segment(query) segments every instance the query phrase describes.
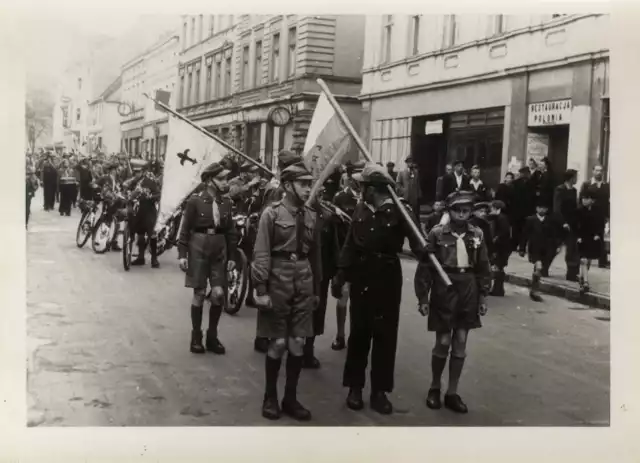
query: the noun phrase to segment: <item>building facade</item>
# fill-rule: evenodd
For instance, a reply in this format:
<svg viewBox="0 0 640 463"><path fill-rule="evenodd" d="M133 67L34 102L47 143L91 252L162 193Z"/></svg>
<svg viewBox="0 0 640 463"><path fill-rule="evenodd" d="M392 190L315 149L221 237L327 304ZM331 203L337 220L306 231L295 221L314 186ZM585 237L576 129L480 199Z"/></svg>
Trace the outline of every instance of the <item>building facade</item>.
<svg viewBox="0 0 640 463"><path fill-rule="evenodd" d="M93 153L100 153L110 154L119 152L121 143L120 120L120 116L117 109L121 99L121 77L119 76L112 84L108 86L100 96L89 104L88 125L88 152Z"/></svg>
<svg viewBox="0 0 640 463"><path fill-rule="evenodd" d="M182 16L181 47L178 69L177 107L180 112L243 152L274 169L276 153L283 149L302 150L313 111L320 93L316 80L319 76L325 81L338 101L348 110L356 109L359 120L360 104L357 97L360 92L365 20L364 16L230 15Z"/></svg>
<svg viewBox="0 0 640 463"><path fill-rule="evenodd" d="M122 66L123 100L128 106L125 110L121 120L122 130L122 150L131 154L147 159L152 155L158 155L163 159L165 155L168 137L168 115L162 111L158 111L152 101L144 97L144 92L153 97L158 90L169 92L175 98L176 73L180 39L178 35L169 34L158 41L148 49ZM176 105L171 100L170 105Z"/></svg>
<svg viewBox="0 0 640 463"><path fill-rule="evenodd" d="M388 15L367 17L362 93L363 117L362 131L377 161L393 160L401 170L407 156L412 153L422 173L422 189L427 201L434 198L436 178L443 173L447 163L460 158L467 168L477 164L482 168L485 182L495 188L507 171L515 171L530 158L539 159L547 155L559 180L567 167L578 170L580 179L585 178L595 163L608 163L609 16L600 14L574 15Z"/></svg>

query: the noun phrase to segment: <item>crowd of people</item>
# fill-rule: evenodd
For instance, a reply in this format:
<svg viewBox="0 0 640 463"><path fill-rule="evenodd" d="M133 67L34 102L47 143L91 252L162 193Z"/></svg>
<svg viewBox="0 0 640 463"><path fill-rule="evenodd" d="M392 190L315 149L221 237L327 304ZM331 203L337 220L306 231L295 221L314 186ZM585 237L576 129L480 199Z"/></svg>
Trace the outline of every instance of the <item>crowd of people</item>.
<svg viewBox="0 0 640 463"><path fill-rule="evenodd" d="M434 209L426 218L420 215L421 196L416 165L408 158L406 172L394 173L394 166L360 162L348 163L329 177L316 198L310 198L314 177L299 154L285 150L279 153L276 175L229 155L203 169L200 186L184 201L178 244L179 267L185 272L185 286L193 290L190 308L192 327L189 352L226 354L217 329L224 305L227 273L235 268L234 255L240 241L233 217L238 210L257 217L244 251L250 259L250 288L246 303L259 309L253 349L265 354L265 387L261 414L268 419L279 419L283 413L298 420L310 420L311 412L298 401L297 389L302 370L322 367L314 349L316 337L324 334L326 311L330 295L336 299L337 335L331 346L334 350L348 349L343 374L347 406L354 411L364 408L365 372L371 356L371 408L381 414L391 414L394 407L386 395L394 389L394 374L403 278L399 256L407 239L419 263L413 280L420 313L428 317L428 330L436 334L431 360L432 380L425 403L431 409L447 408L460 414L469 411L458 392L469 332L482 326L481 319L488 311L487 296L504 296L505 267L513 250L527 255L534 268L531 298L539 301L538 285L563 242L567 249L568 279L576 279L579 272L582 289L587 288L587 270L592 260L601 258L605 222L608 218L608 185L602 181L602 168L596 165L593 177L576 192L576 171L567 170L564 184L554 187L546 169L521 168L517 179L510 173L494 193L484 185L477 165L467 175L460 160L438 181ZM139 236L137 265L144 265L145 237L149 239L153 268L158 266L154 231L161 180L161 166L142 162L134 168L127 157L103 162L72 158L56 161L51 154L44 154L27 178L27 192L34 184L33 171L38 173L45 191L44 210L52 210L56 194L60 194L60 215L69 215L76 196L92 199L97 185L105 202L111 193L147 191L145 206L140 208L132 230ZM278 376L286 355L286 384L282 403L278 398ZM205 300L210 304L206 339L202 330ZM442 376L448 360L449 378L445 395L441 395ZM415 224L407 223L399 207L406 207ZM394 202L389 186L404 198L401 205ZM446 282L429 256L434 256L450 282ZM418 228L426 237L426 247L413 232ZM112 200L112 208L125 207L125 201ZM345 333L346 316L350 321L350 333ZM111 249L120 249L115 241Z"/></svg>

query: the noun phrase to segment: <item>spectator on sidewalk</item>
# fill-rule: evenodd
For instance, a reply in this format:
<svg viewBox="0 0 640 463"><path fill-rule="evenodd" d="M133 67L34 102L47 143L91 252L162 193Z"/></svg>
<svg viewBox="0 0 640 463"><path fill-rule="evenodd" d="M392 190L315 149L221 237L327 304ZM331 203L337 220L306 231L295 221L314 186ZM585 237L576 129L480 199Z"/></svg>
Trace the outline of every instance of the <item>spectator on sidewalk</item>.
<svg viewBox="0 0 640 463"><path fill-rule="evenodd" d="M481 171L479 165L474 165L471 169L471 177L469 183L472 191L476 196L477 200L482 202L490 200L490 193L483 181L481 179Z"/></svg>
<svg viewBox="0 0 640 463"><path fill-rule="evenodd" d="M491 204L491 211L488 217L491 228L491 234L493 241L491 248L493 252L489 255L493 270L493 286L490 295L501 297L505 295L504 289L505 273L504 269L508 266L508 260L512 250L511 239L511 230L508 218L503 212L505 205L503 201L499 200L494 200Z"/></svg>
<svg viewBox="0 0 640 463"><path fill-rule="evenodd" d="M523 257L528 253L529 262L534 264L530 294L530 298L536 302L543 302L539 293L539 289L541 277L548 276L549 267L555 256L560 242L558 231L558 225L552 216L548 215L548 206L544 201L539 201L536 207L536 214L527 218L525 225L520 238L519 249L520 256Z"/></svg>
<svg viewBox="0 0 640 463"><path fill-rule="evenodd" d="M604 229L610 218L610 187L608 183L603 180L603 169L602 165L598 164L593 167L592 176L590 180L583 182L580 191L580 198L584 197L584 192L588 189L593 189L593 207L597 214L599 214L603 220L603 228L600 236L604 237ZM604 268L608 267L606 249L602 245L602 253L598 258L600 268Z"/></svg>
<svg viewBox="0 0 640 463"><path fill-rule="evenodd" d="M435 199L443 201L452 193L458 191L471 191L470 178L464 171L463 161L460 158L453 163L453 172L444 176L442 180L442 187L440 192L440 196Z"/></svg>
<svg viewBox="0 0 640 463"><path fill-rule="evenodd" d="M38 188L38 181L34 173L34 169L31 165L27 165L26 170L26 227L28 230L28 225L30 214L31 201L34 196Z"/></svg>
<svg viewBox="0 0 640 463"><path fill-rule="evenodd" d="M566 249L565 256L565 260L567 267L566 279L569 281L578 281L579 265L579 258L577 250L576 222L577 218L578 197L575 185L577 181L577 171L573 169L568 169L564 175L564 183L560 185L555 189L553 210L558 222L563 227L563 240Z"/></svg>
<svg viewBox="0 0 640 463"><path fill-rule="evenodd" d="M387 171L394 181L397 181L398 172L395 171L395 163L390 161L386 164L387 170Z"/></svg>
<svg viewBox="0 0 640 463"><path fill-rule="evenodd" d="M512 234L513 250L516 250L521 242L522 234L527 218L531 216L535 213L536 209L534 184L531 179L531 173L530 168L525 166L519 170L519 177L513 182L513 197L512 206L509 217L512 228Z"/></svg>
<svg viewBox="0 0 640 463"><path fill-rule="evenodd" d="M556 186L553 172L551 170L551 165L549 160L546 156L538 165L537 177L534 181L536 198L545 202L553 207L552 203L554 195L554 190ZM553 213L555 209L551 209L550 212Z"/></svg>
<svg viewBox="0 0 640 463"><path fill-rule="evenodd" d="M410 154L405 161L408 168L398 174L397 185L397 194L401 197L409 204L415 215L416 223L420 223L420 204L422 196L419 174L416 164Z"/></svg>
<svg viewBox="0 0 640 463"><path fill-rule="evenodd" d="M61 216L70 216L76 185L76 179L74 170L70 166L66 159L61 162L59 170L59 183L60 197L59 212Z"/></svg>
<svg viewBox="0 0 640 463"><path fill-rule="evenodd" d="M44 210L49 211L53 210L55 203L56 193L58 185L58 173L53 160L52 156L49 152L45 157L41 169L42 181L44 193Z"/></svg>
<svg viewBox="0 0 640 463"><path fill-rule="evenodd" d="M437 178L436 183L436 198L442 198L443 188L443 180L445 176L450 175L453 173L453 165L449 163L445 165L445 173L444 175ZM440 199L440 201L444 201L444 199Z"/></svg>
<svg viewBox="0 0 640 463"><path fill-rule="evenodd" d="M579 280L581 293L587 293L589 290L588 272L591 266L591 261L599 259L602 254L602 250L604 239L604 227L605 219L595 206L595 199L599 192L596 188L592 186L581 192L581 206L577 211L576 228L577 244L580 260L580 276Z"/></svg>
<svg viewBox="0 0 640 463"><path fill-rule="evenodd" d="M511 172L507 172L505 175L504 181L498 185L494 199L504 202L504 207L501 212L509 217L512 211L512 207L514 195L514 174Z"/></svg>
<svg viewBox="0 0 640 463"><path fill-rule="evenodd" d="M430 232L432 228L441 223L444 212L444 207L445 205L443 201L435 201L433 208L433 212L430 213L423 222L423 229L426 235Z"/></svg>

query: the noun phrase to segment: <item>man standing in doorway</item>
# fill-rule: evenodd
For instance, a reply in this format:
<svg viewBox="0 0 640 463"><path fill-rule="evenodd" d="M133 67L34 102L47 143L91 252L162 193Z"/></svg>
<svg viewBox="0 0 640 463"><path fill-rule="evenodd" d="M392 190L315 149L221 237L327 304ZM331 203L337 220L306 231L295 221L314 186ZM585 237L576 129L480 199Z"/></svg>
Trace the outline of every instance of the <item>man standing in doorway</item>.
<svg viewBox="0 0 640 463"><path fill-rule="evenodd" d="M405 159L407 169L399 174L397 182L399 196L405 199L414 212L417 223L420 223L420 203L422 196L419 174L418 168L411 155Z"/></svg>
<svg viewBox="0 0 640 463"><path fill-rule="evenodd" d="M436 200L444 201L451 193L458 191L471 191L470 181L470 177L464 173L464 167L462 159L457 159L453 165L453 172L444 176L442 182L442 188L440 192L440 196Z"/></svg>

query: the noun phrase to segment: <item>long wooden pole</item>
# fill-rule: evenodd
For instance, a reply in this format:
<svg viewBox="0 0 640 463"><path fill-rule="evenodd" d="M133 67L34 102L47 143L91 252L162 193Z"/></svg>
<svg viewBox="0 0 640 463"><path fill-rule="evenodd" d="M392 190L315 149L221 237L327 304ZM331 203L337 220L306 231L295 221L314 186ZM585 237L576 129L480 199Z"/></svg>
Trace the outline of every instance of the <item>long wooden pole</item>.
<svg viewBox="0 0 640 463"><path fill-rule="evenodd" d="M247 161L253 164L270 176L274 176L274 174L266 167L257 161L248 156L218 137L210 133L190 120L172 109L163 103L150 96L146 93L143 93L144 96L154 102L164 110L183 121L209 138L217 142L230 151L241 157Z"/></svg>
<svg viewBox="0 0 640 463"><path fill-rule="evenodd" d="M348 130L362 153L369 163L373 163L372 157L368 150L360 138L355 129L344 112L331 93L325 82L321 79L316 79L318 83L347 130ZM392 187L388 185L388 191L401 213L404 219L409 226L414 236L424 248L427 244L425 238ZM429 252L429 257L436 270L444 282L446 286L452 286L451 281L434 255Z"/></svg>

